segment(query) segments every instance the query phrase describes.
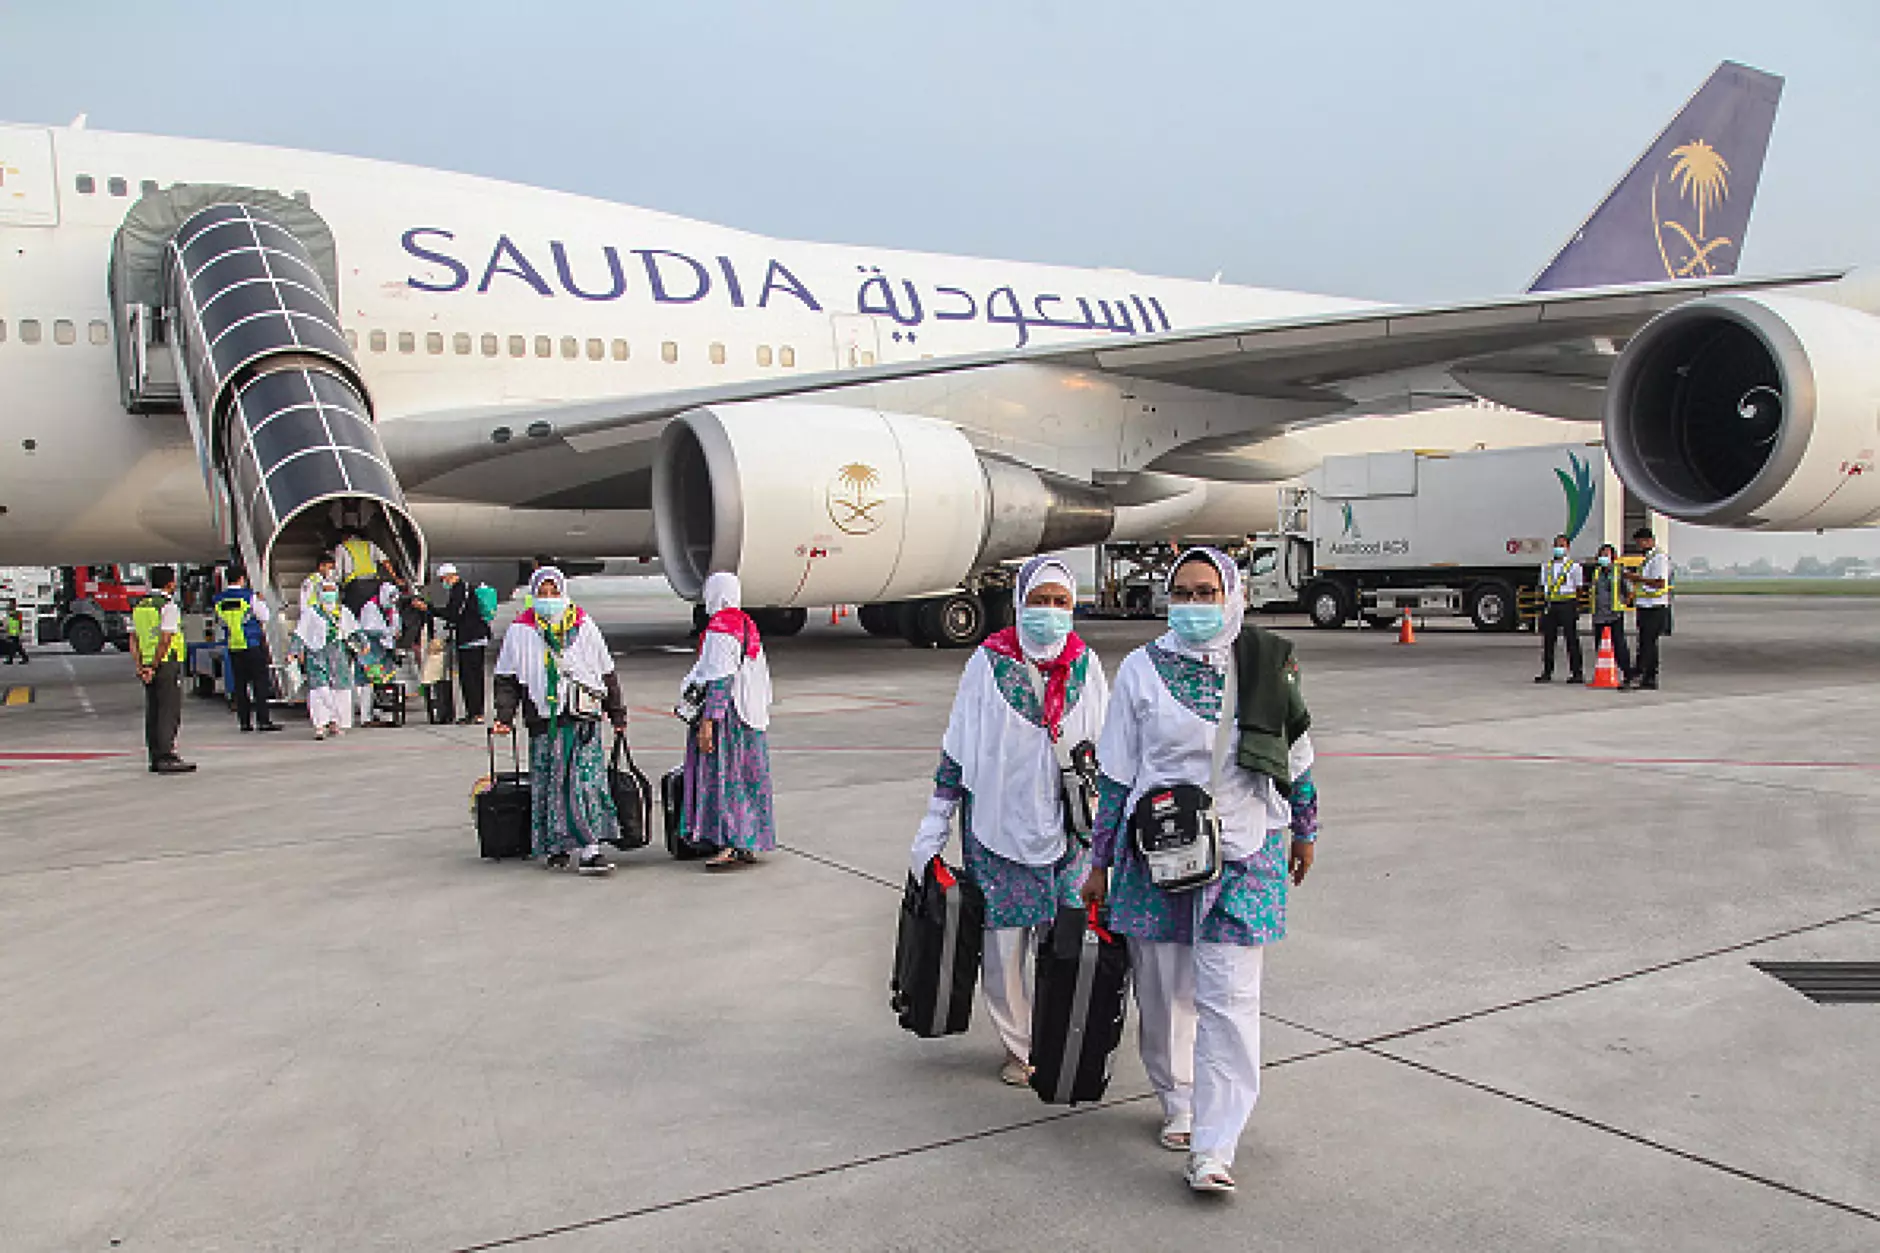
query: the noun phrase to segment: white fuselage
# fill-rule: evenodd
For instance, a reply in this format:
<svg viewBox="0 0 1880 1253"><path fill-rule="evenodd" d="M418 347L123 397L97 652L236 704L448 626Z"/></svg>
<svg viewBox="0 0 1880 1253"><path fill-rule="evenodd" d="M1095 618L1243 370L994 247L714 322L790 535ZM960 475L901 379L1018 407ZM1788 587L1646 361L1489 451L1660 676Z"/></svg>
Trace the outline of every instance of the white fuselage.
<svg viewBox="0 0 1880 1253"><path fill-rule="evenodd" d="M107 276L113 236L143 187L223 183L305 195L335 233L339 272L338 306L382 427L485 409L652 393L875 364L1305 315L1363 306L1335 298L1085 269L781 240L585 197L387 163L263 147L64 129L0 126L0 562L216 558L228 550L215 530L185 418L128 414L120 404ZM866 389L866 402L957 423L975 443L1075 476L1138 470L1170 448L1203 435L1259 425L1261 402L1056 368L1003 366ZM510 556L545 550L572 555L635 556L654 548L644 501L577 508L512 507L532 499L524 467L505 481L501 467L466 484L407 488L434 555Z"/></svg>

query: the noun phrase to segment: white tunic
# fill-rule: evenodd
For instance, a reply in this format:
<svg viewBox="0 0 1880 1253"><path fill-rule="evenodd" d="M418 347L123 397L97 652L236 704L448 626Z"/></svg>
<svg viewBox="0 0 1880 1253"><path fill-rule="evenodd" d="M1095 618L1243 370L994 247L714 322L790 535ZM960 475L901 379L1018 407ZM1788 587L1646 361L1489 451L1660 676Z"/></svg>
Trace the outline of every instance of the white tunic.
<svg viewBox="0 0 1880 1253"><path fill-rule="evenodd" d="M990 653L979 648L969 660L961 678L943 742L943 751L962 767L962 786L973 798L973 837L997 856L1025 865L1039 866L1055 864L1065 853L1065 836L1057 758L1047 732L1018 713L999 690ZM1093 651L1086 653L1086 679L1077 701L1064 715L1061 742L1067 749L1085 741L1098 742L1109 693L1100 660ZM1042 676L1033 668L1034 689L1042 690Z"/></svg>
<svg viewBox="0 0 1880 1253"><path fill-rule="evenodd" d="M494 672L498 675L516 677L521 680L535 709L545 718L548 713L547 692L546 643L539 628L529 623L515 622L507 630ZM604 691L604 675L614 672L615 664L601 631L591 618L584 614L578 627L566 643L558 660L558 668L564 684L571 679L592 690Z"/></svg>
<svg viewBox="0 0 1880 1253"><path fill-rule="evenodd" d="M1239 861L1261 850L1269 832L1289 825L1292 808L1269 777L1242 768L1232 762L1231 746L1239 736L1237 720L1218 790L1213 783L1213 750L1217 724L1200 717L1176 699L1162 679L1145 647L1132 652L1120 666L1098 750L1102 774L1130 788L1125 814L1132 814L1141 797L1157 787L1186 783L1203 788L1212 794L1222 827L1223 854L1228 861ZM1291 747L1288 764L1295 779L1311 766L1314 754L1309 735L1302 735Z"/></svg>

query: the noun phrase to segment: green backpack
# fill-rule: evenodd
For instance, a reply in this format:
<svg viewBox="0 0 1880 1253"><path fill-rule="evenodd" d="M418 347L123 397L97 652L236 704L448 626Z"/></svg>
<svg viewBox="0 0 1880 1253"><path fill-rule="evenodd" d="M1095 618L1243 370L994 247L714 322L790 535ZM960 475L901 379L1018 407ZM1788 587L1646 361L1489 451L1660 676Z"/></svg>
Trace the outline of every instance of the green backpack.
<svg viewBox="0 0 1880 1253"><path fill-rule="evenodd" d="M474 590L475 599L480 616L485 623L493 622L498 609L499 599L495 589L486 584L478 584Z"/></svg>

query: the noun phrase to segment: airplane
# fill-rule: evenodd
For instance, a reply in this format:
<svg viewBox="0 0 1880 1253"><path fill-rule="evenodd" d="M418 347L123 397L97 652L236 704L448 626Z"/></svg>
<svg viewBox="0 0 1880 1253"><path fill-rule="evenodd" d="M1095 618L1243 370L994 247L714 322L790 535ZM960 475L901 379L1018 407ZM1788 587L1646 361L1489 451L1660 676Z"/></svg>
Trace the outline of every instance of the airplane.
<svg viewBox="0 0 1880 1253"><path fill-rule="evenodd" d="M1001 614L1004 563L1039 551L1181 533L1219 488L1288 479L1316 461L1302 428L1464 395L1604 427L1618 473L1650 509L1691 523L1769 529L1865 525L1880 515L1869 362L1880 348L1880 287L1870 269L1744 279L1734 274L1782 80L1725 62L1522 295L1411 307L1133 273L785 240L576 195L358 158L71 127L0 126L0 562L240 558L260 586L286 595L341 532L358 529L404 574L421 577L429 551L485 557L654 557L679 595L696 599L709 572L737 571L752 606L895 605L909 635L952 645L974 643Z"/></svg>

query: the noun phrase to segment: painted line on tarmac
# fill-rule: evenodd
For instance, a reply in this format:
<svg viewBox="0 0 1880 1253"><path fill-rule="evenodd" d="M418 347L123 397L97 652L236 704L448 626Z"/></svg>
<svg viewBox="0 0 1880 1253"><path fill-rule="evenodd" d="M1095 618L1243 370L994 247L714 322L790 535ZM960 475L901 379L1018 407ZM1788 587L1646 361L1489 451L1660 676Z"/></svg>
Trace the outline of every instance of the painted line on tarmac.
<svg viewBox="0 0 1880 1253"><path fill-rule="evenodd" d="M35 699L35 687L29 685L14 685L0 688L0 707L22 707L33 703Z"/></svg>
<svg viewBox="0 0 1880 1253"><path fill-rule="evenodd" d="M84 714L89 717L96 717L96 710L84 687L78 682L77 675L69 656L62 656L60 660L63 668L70 682L79 705Z"/></svg>
<svg viewBox="0 0 1880 1253"><path fill-rule="evenodd" d="M9 750L0 752L0 762L29 763L83 762L131 756L131 750Z"/></svg>
<svg viewBox="0 0 1880 1253"><path fill-rule="evenodd" d="M1785 769L1833 769L1880 771L1880 762L1783 760L1625 756L1447 751L1327 751L1317 754L1321 757L1372 760L1428 760L1485 763L1723 767Z"/></svg>

